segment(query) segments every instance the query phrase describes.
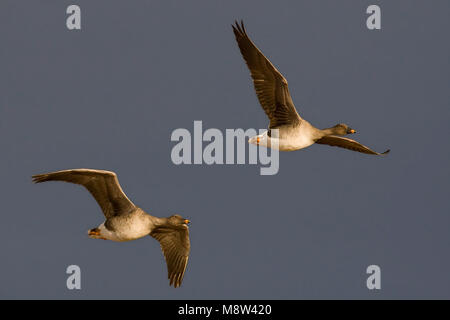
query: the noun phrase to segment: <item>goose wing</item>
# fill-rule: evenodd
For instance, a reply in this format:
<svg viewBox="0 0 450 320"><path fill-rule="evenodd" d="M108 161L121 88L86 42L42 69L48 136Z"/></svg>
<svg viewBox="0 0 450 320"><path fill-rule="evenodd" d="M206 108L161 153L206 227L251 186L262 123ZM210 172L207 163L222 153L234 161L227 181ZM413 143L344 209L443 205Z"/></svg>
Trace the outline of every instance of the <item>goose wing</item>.
<svg viewBox="0 0 450 320"><path fill-rule="evenodd" d="M300 125L301 118L297 112L289 92L287 80L283 76L262 53L254 44L250 39L247 34L242 21L240 25L237 21L232 27L241 53L250 71L253 81L256 93L259 101L270 121L269 128L276 128L287 125L292 126Z"/></svg>
<svg viewBox="0 0 450 320"><path fill-rule="evenodd" d="M168 277L171 286L172 284L175 288L180 286L182 282L188 261L190 249L189 231L187 226L180 228L173 229L175 228L159 227L152 231L150 235L154 238L159 241L163 253L166 261L168 272Z"/></svg>
<svg viewBox="0 0 450 320"><path fill-rule="evenodd" d="M117 177L115 173L110 171L86 169L69 169L71 170L66 170L34 175L32 176L33 182L38 183L49 181L63 181L84 186L93 196L101 208L106 218L110 218L110 217L131 211L137 207L127 198L120 185Z"/></svg>
<svg viewBox="0 0 450 320"><path fill-rule="evenodd" d="M384 155L390 152L390 150L386 150L385 152L381 153L376 152L354 140L344 137L337 136L333 135L327 135L316 141L315 143L322 144L344 148L355 151L368 154L377 155Z"/></svg>

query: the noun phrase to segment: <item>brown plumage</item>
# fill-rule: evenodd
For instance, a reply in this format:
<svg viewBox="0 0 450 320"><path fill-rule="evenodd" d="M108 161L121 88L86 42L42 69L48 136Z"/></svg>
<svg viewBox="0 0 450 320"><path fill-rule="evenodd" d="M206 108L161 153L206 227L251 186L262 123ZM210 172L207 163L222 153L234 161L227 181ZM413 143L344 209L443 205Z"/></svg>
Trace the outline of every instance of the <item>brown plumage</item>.
<svg viewBox="0 0 450 320"><path fill-rule="evenodd" d="M315 143L320 144L324 144L343 148L363 153L375 155L383 155L389 153L390 151L389 149L382 153L376 152L354 140L344 137L337 136L333 135L327 135L315 141Z"/></svg>
<svg viewBox="0 0 450 320"><path fill-rule="evenodd" d="M259 101L270 121L269 128L276 128L285 125L297 126L302 119L297 112L289 92L287 80L283 76L252 42L246 32L242 21L240 25L236 22L232 27L241 53L250 71L253 81L256 93Z"/></svg>

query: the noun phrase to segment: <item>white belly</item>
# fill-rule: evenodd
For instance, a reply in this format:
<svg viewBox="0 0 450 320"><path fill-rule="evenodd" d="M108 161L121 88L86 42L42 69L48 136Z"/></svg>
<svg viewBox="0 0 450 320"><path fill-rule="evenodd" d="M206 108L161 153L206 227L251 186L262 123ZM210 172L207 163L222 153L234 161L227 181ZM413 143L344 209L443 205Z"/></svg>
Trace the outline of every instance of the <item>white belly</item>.
<svg viewBox="0 0 450 320"><path fill-rule="evenodd" d="M116 230L113 232L109 230L105 227L103 223L98 227L102 236L108 240L123 242L124 241L129 241L133 240L149 235L149 229L147 225L138 219L136 219L131 223L126 225L126 227Z"/></svg>
<svg viewBox="0 0 450 320"><path fill-rule="evenodd" d="M284 129L284 132L276 134L275 129L272 132L271 137L268 136L267 131L260 135L250 138L249 142L255 144L275 149L282 151L292 151L302 149L307 147L315 143L312 134L311 126L305 122L303 126L299 128L292 128L292 130ZM281 136L281 138L277 137Z"/></svg>
<svg viewBox="0 0 450 320"><path fill-rule="evenodd" d="M311 139L307 137L301 136L297 137L293 137L288 139L279 139L278 141L279 147L277 148L281 151L292 151L302 149L308 147L314 143L314 140Z"/></svg>
<svg viewBox="0 0 450 320"><path fill-rule="evenodd" d="M276 141L274 144L272 141L276 139L278 144L278 149L281 151L292 151L302 149L314 144L314 140L309 137L303 135L299 135L297 136L292 136L288 138L277 139L276 138L272 139L271 144L270 144L272 147L276 145Z"/></svg>

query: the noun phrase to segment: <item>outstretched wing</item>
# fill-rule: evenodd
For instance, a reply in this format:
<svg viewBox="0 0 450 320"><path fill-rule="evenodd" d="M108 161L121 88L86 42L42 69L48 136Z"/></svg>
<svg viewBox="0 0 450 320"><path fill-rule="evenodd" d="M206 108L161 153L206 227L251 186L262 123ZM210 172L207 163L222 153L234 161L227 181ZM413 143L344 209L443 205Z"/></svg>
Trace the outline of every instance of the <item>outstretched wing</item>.
<svg viewBox="0 0 450 320"><path fill-rule="evenodd" d="M90 192L100 206L106 218L128 212L136 208L134 204L129 200L121 188L119 182L115 173L110 171L86 169L72 169L70 170L66 170L42 174L32 176L32 178L35 183L39 183L47 181L63 181L72 183L82 185Z"/></svg>
<svg viewBox="0 0 450 320"><path fill-rule="evenodd" d="M190 249L189 231L187 225L186 227L175 229L163 227L156 228L150 235L154 238L159 241L162 250L166 261L168 272L168 277L171 286L172 284L175 288L180 286L182 282L188 261Z"/></svg>
<svg viewBox="0 0 450 320"><path fill-rule="evenodd" d="M386 150L385 152L381 153L376 152L354 140L348 138L332 135L327 135L320 139L315 142L319 144L324 144L348 149L350 150L368 154L377 155L384 155L390 152L390 150Z"/></svg>
<svg viewBox="0 0 450 320"><path fill-rule="evenodd" d="M241 53L250 71L253 81L257 96L261 105L270 121L269 128L271 129L286 125L295 126L299 124L301 119L296 110L289 92L287 80L282 75L252 42L247 35L242 20L240 26L237 21L232 27Z"/></svg>

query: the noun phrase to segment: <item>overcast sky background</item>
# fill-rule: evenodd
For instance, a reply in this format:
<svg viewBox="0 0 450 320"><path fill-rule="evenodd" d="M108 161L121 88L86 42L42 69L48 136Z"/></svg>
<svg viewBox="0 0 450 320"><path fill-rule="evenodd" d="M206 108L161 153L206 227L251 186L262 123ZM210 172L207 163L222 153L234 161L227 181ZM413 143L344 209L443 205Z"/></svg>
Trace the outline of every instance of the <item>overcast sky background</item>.
<svg viewBox="0 0 450 320"><path fill-rule="evenodd" d="M0 147L1 153L0 298L78 299L105 298L173 299L450 298L450 216L449 203L450 171L450 42L450 2L446 1L263 1L8 1L0 2ZM322 129L343 121L359 132L352 137L378 151L392 150L387 157L376 157L321 145L294 152L280 154L280 172L275 176L259 176L259 165L174 165L171 161L171 132L178 127L193 130L193 120L203 120L203 128L266 128L268 121L256 98L250 76L234 40L230 24L242 18L252 39L288 80L294 102L301 116ZM164 259L157 242L149 237L125 243L89 239L86 232L105 220L93 197L80 186L61 183L31 184L31 174L82 167L116 171L127 196L146 211L159 217L178 213L191 220L191 253L182 288L169 287ZM66 27L66 7L78 3L82 11L82 31L69 31ZM371 4L381 5L382 29L374 32L366 29L366 8ZM82 267L81 291L66 289L66 267L72 264ZM366 287L366 268L373 263L381 267L381 291L369 291Z"/></svg>

